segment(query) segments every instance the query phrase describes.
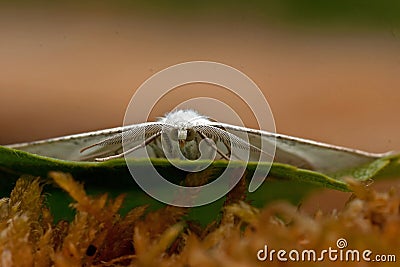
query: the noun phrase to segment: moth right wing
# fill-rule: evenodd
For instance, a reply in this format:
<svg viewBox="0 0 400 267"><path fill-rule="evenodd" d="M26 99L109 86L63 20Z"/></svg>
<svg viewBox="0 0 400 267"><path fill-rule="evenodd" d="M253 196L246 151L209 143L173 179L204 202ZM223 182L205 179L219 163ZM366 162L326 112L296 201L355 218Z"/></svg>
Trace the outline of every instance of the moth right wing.
<svg viewBox="0 0 400 267"><path fill-rule="evenodd" d="M119 127L84 133L65 136L38 141L8 145L6 147L20 150L39 155L63 160L80 161L95 161L96 158L110 156L122 152L122 136L123 134L126 141L131 141L133 146L141 141L142 133L149 135L154 133L163 127L158 122L147 122L123 127Z"/></svg>

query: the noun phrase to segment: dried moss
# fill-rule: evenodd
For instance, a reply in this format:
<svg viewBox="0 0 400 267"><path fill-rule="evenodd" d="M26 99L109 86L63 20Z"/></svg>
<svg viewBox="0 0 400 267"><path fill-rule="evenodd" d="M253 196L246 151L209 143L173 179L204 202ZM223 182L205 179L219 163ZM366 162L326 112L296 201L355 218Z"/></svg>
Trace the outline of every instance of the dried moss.
<svg viewBox="0 0 400 267"><path fill-rule="evenodd" d="M111 199L106 195L95 197L88 196L81 185L69 175L62 173L50 173L55 183L69 193L76 203L70 204L77 210L75 218L72 222L61 221L54 225L50 212L45 206L42 186L37 178L23 177L19 179L9 198L5 198L0 201L0 266L182 266L258 266L262 264L270 266L284 266L292 264L276 261L260 262L257 258L257 252L266 245L272 249L298 250L307 249L321 250L336 246L336 241L340 238L345 238L351 248L360 250L369 249L375 254L395 254L399 259L400 235L400 192L393 190L388 192L378 193L360 184L349 181L355 195L341 212L330 214L318 213L312 216L300 212L298 208L284 202L272 204L260 211L242 200L241 195L243 185L239 184L229 197L223 208L221 221L211 223L208 227L202 228L194 222L186 221L187 209L168 206L159 210L146 213L146 206L135 208L123 217L119 215L118 211L123 203L124 195ZM303 266L332 266L333 261L323 262L302 262ZM359 266L360 262L336 262L336 265ZM396 262L391 262L383 266L396 266ZM375 263L362 262L364 267Z"/></svg>

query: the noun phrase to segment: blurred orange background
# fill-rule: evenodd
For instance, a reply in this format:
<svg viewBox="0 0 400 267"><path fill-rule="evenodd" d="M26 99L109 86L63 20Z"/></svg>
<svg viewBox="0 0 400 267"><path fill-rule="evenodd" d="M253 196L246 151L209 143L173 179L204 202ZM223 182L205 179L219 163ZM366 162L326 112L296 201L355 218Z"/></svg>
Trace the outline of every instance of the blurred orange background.
<svg viewBox="0 0 400 267"><path fill-rule="evenodd" d="M126 107L136 88L154 73L174 64L195 60L208 60L224 63L242 71L256 82L268 100L275 118L277 132L373 152L400 150L400 34L399 27L389 19L379 26L348 21L331 24L327 21L317 19L307 24L294 20L288 22L276 17L261 16L261 12L238 8L234 10L192 9L179 10L134 6L130 8L113 8L103 5L94 6L77 4L36 6L30 1L17 4L1 4L0 11L0 120L1 124L0 144L30 141L110 127L121 126ZM165 105L160 105L153 115L160 116L170 109L171 102L167 101ZM201 87L190 89L198 95ZM171 98L178 101L180 97Z"/></svg>

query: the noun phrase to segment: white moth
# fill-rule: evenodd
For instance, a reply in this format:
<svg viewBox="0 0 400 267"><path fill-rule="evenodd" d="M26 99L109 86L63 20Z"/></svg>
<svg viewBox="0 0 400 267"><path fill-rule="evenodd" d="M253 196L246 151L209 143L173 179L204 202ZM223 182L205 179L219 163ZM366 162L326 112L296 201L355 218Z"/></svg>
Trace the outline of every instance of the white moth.
<svg viewBox="0 0 400 267"><path fill-rule="evenodd" d="M233 134L226 130L222 124L214 122L193 110L179 110L169 113L164 117L160 118L157 122L151 122L129 126L124 131L99 142L93 144L82 149L81 153L95 147L103 147L103 153L114 152L106 149L112 145L121 144L124 138L125 143L135 144L130 148L122 152L115 155L94 159L97 161L104 161L122 157L149 145L151 147L152 157L163 157L176 158L194 160L199 159L202 153L199 148L199 145L203 139L208 147L209 146L208 152L214 151L222 158L230 161L231 151L232 147L245 150L247 149L255 153L257 152L269 155L272 162L273 156L253 145L236 134ZM236 154L232 156L241 159Z"/></svg>
<svg viewBox="0 0 400 267"><path fill-rule="evenodd" d="M40 155L64 160L83 161L103 161L122 157L131 153L146 149L150 157L165 157L165 150L171 155L178 158L182 156L190 160L197 159L200 155L199 144L203 139L211 151L217 152L218 157L222 159L235 159L236 155L231 155L231 147L250 151L250 160L257 160L261 154L267 154L272 160L272 156L260 148L261 141L272 145L276 140L276 149L274 162L284 163L307 169L319 171L325 173L329 173L367 163L390 153L379 154L341 147L269 132L212 121L208 118L192 110L179 110L169 113L155 122L147 122L128 126L102 130L27 143L8 145L8 147L17 149ZM122 152L122 140L130 142L130 148ZM166 147L161 147L161 136L165 139ZM242 138L244 133L248 139Z"/></svg>

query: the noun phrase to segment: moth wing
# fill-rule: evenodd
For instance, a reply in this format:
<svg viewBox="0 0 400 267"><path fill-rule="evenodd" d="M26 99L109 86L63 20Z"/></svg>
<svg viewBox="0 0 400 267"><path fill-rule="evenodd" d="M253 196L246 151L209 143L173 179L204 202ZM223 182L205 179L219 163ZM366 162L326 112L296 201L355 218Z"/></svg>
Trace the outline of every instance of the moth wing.
<svg viewBox="0 0 400 267"><path fill-rule="evenodd" d="M144 129L155 124L157 124L150 122L121 127L119 127L84 133L65 136L38 141L8 145L6 147L20 150L39 155L63 160L82 161L93 161L99 157L104 157L114 155L122 152L122 133L129 135L135 129ZM141 142L140 138L136 139L132 138L132 146Z"/></svg>
<svg viewBox="0 0 400 267"><path fill-rule="evenodd" d="M122 132L122 127L116 127L118 128L107 129L79 134L75 134L66 136L37 141L15 144L5 146L7 147L24 151L42 156L65 160L73 160L75 161L90 160L95 158L97 154L103 154L100 149L96 154L93 150L86 153L80 153L81 149L94 143L98 142ZM116 145L114 149L118 149Z"/></svg>
<svg viewBox="0 0 400 267"><path fill-rule="evenodd" d="M222 123L211 123L213 126L225 129L233 134L240 134L247 133L249 141L252 145L261 149L261 143L265 146L269 152L271 147L276 141L276 148L274 162L289 164L302 168L318 171L325 173L332 173L341 170L358 166L369 162L388 154L382 154L370 153L359 150L342 147L285 135L243 127ZM251 160L257 160L258 155L252 151Z"/></svg>
<svg viewBox="0 0 400 267"><path fill-rule="evenodd" d="M307 169L319 171L325 173L331 173L343 169L355 167L389 154L376 154L313 141L290 136L217 122L210 122L210 126L217 127L228 131L236 136L241 136L246 135L251 145L269 153L274 145L276 140L275 162L284 163ZM6 147L17 149L43 156L65 160L82 161L94 161L95 158L109 156L122 152L122 146L120 140L122 140L122 133L133 133L135 129L150 129L149 134L158 129L160 123L147 122L124 127L120 127L78 134L38 141L11 145L7 145ZM250 154L250 160L258 160L260 156L260 152L251 149ZM132 146L137 144L143 140L132 138ZM150 156L154 156L154 146L149 146ZM217 146L225 146L220 141ZM92 147L82 152L81 150L88 147ZM261 144L265 145L262 149Z"/></svg>

